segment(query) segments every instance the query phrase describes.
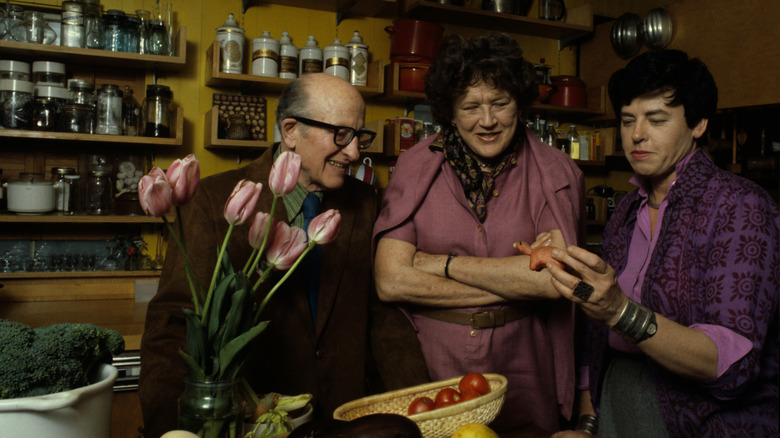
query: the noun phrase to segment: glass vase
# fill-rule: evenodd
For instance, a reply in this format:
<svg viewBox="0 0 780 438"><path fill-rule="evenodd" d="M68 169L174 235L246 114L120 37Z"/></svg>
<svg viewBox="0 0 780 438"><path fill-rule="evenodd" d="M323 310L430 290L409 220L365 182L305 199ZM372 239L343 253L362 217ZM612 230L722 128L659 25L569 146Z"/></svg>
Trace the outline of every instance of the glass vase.
<svg viewBox="0 0 780 438"><path fill-rule="evenodd" d="M236 393L238 380L222 381L204 381L185 378L185 388L179 399L178 427L182 430L186 430L196 434L202 438L223 438L231 436L239 436L241 432L240 409Z"/></svg>

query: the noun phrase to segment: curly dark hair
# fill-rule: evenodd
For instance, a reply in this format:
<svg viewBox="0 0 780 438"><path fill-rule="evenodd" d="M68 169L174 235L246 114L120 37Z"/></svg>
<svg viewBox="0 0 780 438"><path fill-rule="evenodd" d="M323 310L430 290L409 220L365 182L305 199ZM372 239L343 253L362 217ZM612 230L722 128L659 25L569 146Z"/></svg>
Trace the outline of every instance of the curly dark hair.
<svg viewBox="0 0 780 438"><path fill-rule="evenodd" d="M524 59L522 49L518 43L508 35L501 33L493 33L488 35L470 38L457 35L450 35L444 38L436 60L425 78L425 92L429 101L433 118L441 127L449 126L454 117L454 105L456 100L465 93L467 89L481 81L491 83L500 89L506 90L515 98L518 107L521 111L529 107L538 97L538 80L532 64Z"/></svg>
<svg viewBox="0 0 780 438"><path fill-rule="evenodd" d="M658 92L672 92L670 106L683 105L687 126L692 129L703 119L710 119L715 115L717 108L718 91L714 78L704 63L696 58L690 59L685 52L678 50L654 50L643 53L629 62L626 67L615 72L610 78L608 90L615 114L619 117L622 109L637 97Z"/></svg>

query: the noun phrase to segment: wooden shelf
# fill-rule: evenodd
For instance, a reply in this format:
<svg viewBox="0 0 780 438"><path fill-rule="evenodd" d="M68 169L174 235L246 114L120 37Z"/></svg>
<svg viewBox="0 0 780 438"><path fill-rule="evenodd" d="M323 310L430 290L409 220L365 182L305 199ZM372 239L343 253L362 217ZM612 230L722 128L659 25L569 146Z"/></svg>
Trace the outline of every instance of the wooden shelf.
<svg viewBox="0 0 780 438"><path fill-rule="evenodd" d="M336 12L343 15L349 15L369 17L388 16L394 16L397 11L397 4L396 0L319 0L315 1L307 0L242 0L243 10L245 12L247 8L254 4L259 4L264 3L318 10L330 12Z"/></svg>
<svg viewBox="0 0 780 438"><path fill-rule="evenodd" d="M262 90L280 93L293 79L259 76L248 74L225 73L220 71L220 43L216 41L207 49L205 68L205 82L207 86L221 88L246 88ZM367 77L367 85L355 87L365 99L382 94L384 77L383 61L379 60L369 63Z"/></svg>
<svg viewBox="0 0 780 438"><path fill-rule="evenodd" d="M400 90L400 64L398 63L392 62L384 68L384 92L381 99L385 101L397 103L414 103L424 101L426 98L425 92Z"/></svg>
<svg viewBox="0 0 780 438"><path fill-rule="evenodd" d="M177 43L176 56L152 55L144 55L133 53L105 51L107 50L81 48L47 45L0 40L0 52L33 60L46 59L50 60L61 59L70 63L113 68L125 68L140 70L180 71L186 67L186 27L182 26L176 39Z"/></svg>
<svg viewBox="0 0 780 438"><path fill-rule="evenodd" d="M412 18L505 32L554 39L566 43L587 35L593 32L593 14L591 5L587 4L574 8L567 9L566 21L553 21L512 14L499 13L478 9L444 4L427 0L401 0L401 13Z"/></svg>
<svg viewBox="0 0 780 438"><path fill-rule="evenodd" d="M184 120L182 107L177 107L175 123L171 130L176 137L168 138L135 136L88 134L63 132L26 130L12 129L0 129L0 138L13 139L29 139L47 141L67 142L76 147L83 147L83 143L106 143L143 146L181 146L183 143Z"/></svg>
<svg viewBox="0 0 780 438"><path fill-rule="evenodd" d="M103 278L126 277L160 277L161 270L138 270L136 271L56 271L28 272L20 272L0 273L0 281L10 279L48 279L53 278L57 279L66 278Z"/></svg>
<svg viewBox="0 0 780 438"><path fill-rule="evenodd" d="M4 214L0 214L0 223L71 223L94 224L143 224L164 223L161 218L145 216L107 215L64 215L61 213L48 213L50 214L30 215ZM169 222L175 222L175 216L173 213L166 216Z"/></svg>
<svg viewBox="0 0 780 438"><path fill-rule="evenodd" d="M218 138L218 132L219 116L217 107L213 107L205 114L204 133L204 148L212 150L242 150L261 151L271 146L273 142L254 140L235 140Z"/></svg>

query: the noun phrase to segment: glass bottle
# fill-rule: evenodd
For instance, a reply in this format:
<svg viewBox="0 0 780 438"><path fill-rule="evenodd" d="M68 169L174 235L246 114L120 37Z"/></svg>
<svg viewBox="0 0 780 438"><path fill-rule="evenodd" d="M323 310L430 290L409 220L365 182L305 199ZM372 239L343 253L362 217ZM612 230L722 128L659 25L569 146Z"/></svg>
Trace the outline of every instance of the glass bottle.
<svg viewBox="0 0 780 438"><path fill-rule="evenodd" d="M125 52L134 53L139 53L139 37L140 19L134 15L127 15L123 32L124 36L124 42L123 46Z"/></svg>
<svg viewBox="0 0 780 438"><path fill-rule="evenodd" d="M139 128L141 108L134 96L132 88L126 85L123 100L122 118L123 116L123 135L130 136L137 136Z"/></svg>
<svg viewBox="0 0 780 438"><path fill-rule="evenodd" d="M112 187L110 180L110 170L96 169L88 171L87 200L87 213L91 215L107 215L111 213Z"/></svg>
<svg viewBox="0 0 780 438"><path fill-rule="evenodd" d="M579 135L576 129L576 125L571 124L566 136L569 142L570 146L570 152L569 154L572 159L580 159L580 144Z"/></svg>
<svg viewBox="0 0 780 438"><path fill-rule="evenodd" d="M147 54L158 55L168 55L168 34L163 20L159 19L151 19L150 22L148 43L146 44Z"/></svg>
<svg viewBox="0 0 780 438"><path fill-rule="evenodd" d="M139 20L137 34L138 32L138 54L148 54L148 49L150 28L150 24L151 12L148 10L139 10L141 9L135 11L137 16Z"/></svg>
<svg viewBox="0 0 780 438"><path fill-rule="evenodd" d="M79 197L80 175L75 174L71 175L64 175L63 190L62 212L66 215L74 215L80 211L78 203Z"/></svg>
<svg viewBox="0 0 780 438"><path fill-rule="evenodd" d="M25 81L8 79L0 80L0 126L11 129L29 129L31 125L33 106L33 83L29 81Z"/></svg>
<svg viewBox="0 0 780 438"><path fill-rule="evenodd" d="M560 150L568 155L571 153L570 142L566 134L563 130L559 124L556 131L557 141L557 146Z"/></svg>
<svg viewBox="0 0 780 438"><path fill-rule="evenodd" d="M75 175L75 169L66 167L56 167L51 169L54 190L55 204L55 210L59 211L63 211L66 203L65 196L65 179L66 175Z"/></svg>
<svg viewBox="0 0 780 438"><path fill-rule="evenodd" d="M104 84L98 91L97 96L95 133L100 134L121 135L122 131L122 102L123 94L116 84Z"/></svg>
<svg viewBox="0 0 780 438"><path fill-rule="evenodd" d="M98 49L102 48L103 39L101 36L101 28L100 5L99 0L83 0L84 28L84 47L89 48Z"/></svg>
<svg viewBox="0 0 780 438"><path fill-rule="evenodd" d="M544 142L553 147L558 147L557 142L557 132L551 120L547 125L546 130L544 137Z"/></svg>
<svg viewBox="0 0 780 438"><path fill-rule="evenodd" d="M15 39L12 33L12 29L18 24L22 23L24 20L24 10L21 6L17 5L8 5L7 11L7 15L5 18L5 32L2 38L3 40L14 41Z"/></svg>
<svg viewBox="0 0 780 438"><path fill-rule="evenodd" d="M11 28L11 34L14 40L21 42L25 42L50 45L56 40L57 34L48 24L45 19L42 12L32 11L26 11L24 14L24 21L18 23Z"/></svg>

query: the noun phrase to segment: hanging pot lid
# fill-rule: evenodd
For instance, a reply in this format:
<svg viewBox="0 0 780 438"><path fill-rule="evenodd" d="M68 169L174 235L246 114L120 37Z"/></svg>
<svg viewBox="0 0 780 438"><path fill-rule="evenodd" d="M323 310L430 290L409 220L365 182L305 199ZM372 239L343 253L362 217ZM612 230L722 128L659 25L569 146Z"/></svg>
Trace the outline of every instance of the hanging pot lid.
<svg viewBox="0 0 780 438"><path fill-rule="evenodd" d="M611 34L611 39L612 45L617 54L623 58L629 58L637 54L641 48L642 40L641 32L642 26L642 19L636 14L628 12L622 15L616 20L612 27Z"/></svg>
<svg viewBox="0 0 780 438"><path fill-rule="evenodd" d="M669 44L672 38L672 20L667 10L660 7L651 10L646 14L643 20L642 31L642 39L647 46L653 49L663 49Z"/></svg>

